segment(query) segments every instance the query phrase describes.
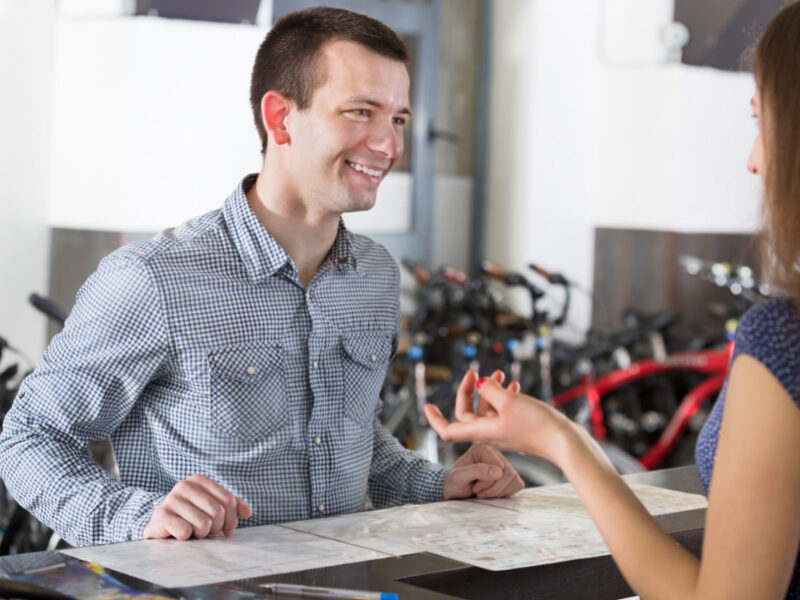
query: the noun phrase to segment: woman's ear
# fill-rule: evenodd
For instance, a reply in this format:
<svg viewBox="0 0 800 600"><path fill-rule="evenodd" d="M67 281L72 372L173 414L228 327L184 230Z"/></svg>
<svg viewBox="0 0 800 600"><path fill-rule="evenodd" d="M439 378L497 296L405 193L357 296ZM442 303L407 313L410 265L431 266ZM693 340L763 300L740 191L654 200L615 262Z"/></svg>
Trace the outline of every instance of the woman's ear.
<svg viewBox="0 0 800 600"><path fill-rule="evenodd" d="M261 114L263 123L271 142L277 145L281 145L289 142L290 138L285 126L285 119L293 103L289 99L279 92L272 90L263 95L261 102Z"/></svg>

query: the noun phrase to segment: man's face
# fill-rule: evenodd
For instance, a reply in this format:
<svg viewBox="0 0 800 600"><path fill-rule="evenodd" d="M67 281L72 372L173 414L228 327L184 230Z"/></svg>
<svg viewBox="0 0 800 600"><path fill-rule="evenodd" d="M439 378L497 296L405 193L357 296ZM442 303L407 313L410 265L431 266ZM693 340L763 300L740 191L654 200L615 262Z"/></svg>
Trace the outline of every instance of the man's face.
<svg viewBox="0 0 800 600"><path fill-rule="evenodd" d="M337 213L370 209L375 204L378 185L403 154L403 126L410 117L409 98L409 76L403 63L383 56L357 43L339 40L324 44L320 52L327 76L324 84L314 92L310 106L302 112L293 107L287 115L285 123L290 137L287 160L288 172L292 192L304 204Z"/></svg>

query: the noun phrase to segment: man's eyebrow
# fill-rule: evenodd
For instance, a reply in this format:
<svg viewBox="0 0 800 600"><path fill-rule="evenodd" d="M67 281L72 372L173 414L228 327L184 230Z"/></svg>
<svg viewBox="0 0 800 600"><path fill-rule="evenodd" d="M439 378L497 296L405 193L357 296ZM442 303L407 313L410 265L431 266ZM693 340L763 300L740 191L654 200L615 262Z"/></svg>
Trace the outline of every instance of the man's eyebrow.
<svg viewBox="0 0 800 600"><path fill-rule="evenodd" d="M360 96L353 96L346 99L346 103L361 103L366 104L372 106L376 108L383 108L383 104L379 102L368 97ZM398 113L407 115L411 116L412 114L411 108L406 106L400 109Z"/></svg>

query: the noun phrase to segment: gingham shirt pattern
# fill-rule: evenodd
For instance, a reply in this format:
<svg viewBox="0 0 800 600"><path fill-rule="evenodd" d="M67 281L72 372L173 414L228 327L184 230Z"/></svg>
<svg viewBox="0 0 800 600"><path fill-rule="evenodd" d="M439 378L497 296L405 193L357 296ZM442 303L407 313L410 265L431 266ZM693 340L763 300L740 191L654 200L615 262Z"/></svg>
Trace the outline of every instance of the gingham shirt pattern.
<svg viewBox="0 0 800 600"><path fill-rule="evenodd" d="M208 476L248 502L254 515L239 526L257 525L364 510L369 499L375 507L440 500L447 471L406 450L378 423L379 393L394 347L399 317L397 266L384 248L365 237L347 231L342 222L329 257L304 290L292 260L256 219L244 195L256 178L250 175L234 191L222 208L161 233L152 240L128 245L106 257L78 293L76 305L63 331L52 340L39 367L23 383L0 436L0 474L17 500L74 546L139 539L151 515L173 485L197 472ZM110 437L122 478L118 481L93 463L86 448L88 441Z"/></svg>

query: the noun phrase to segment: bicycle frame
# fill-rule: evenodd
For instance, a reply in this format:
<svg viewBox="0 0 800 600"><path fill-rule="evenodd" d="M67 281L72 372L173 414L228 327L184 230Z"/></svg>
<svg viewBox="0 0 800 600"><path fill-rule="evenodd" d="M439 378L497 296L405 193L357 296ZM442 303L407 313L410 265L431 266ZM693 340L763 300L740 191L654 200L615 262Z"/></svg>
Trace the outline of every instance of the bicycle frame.
<svg viewBox="0 0 800 600"><path fill-rule="evenodd" d="M590 423L593 436L601 441L607 437L602 401L605 395L627 384L652 375L680 371L694 371L710 375L687 393L659 438L638 461L646 468L651 470L672 450L691 417L695 414L705 400L723 387L734 346L732 340L722 349L678 352L669 355L663 360L647 359L608 373L595 379L592 375L584 376L583 382L556 395L551 403L558 407L585 396L590 409Z"/></svg>

